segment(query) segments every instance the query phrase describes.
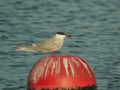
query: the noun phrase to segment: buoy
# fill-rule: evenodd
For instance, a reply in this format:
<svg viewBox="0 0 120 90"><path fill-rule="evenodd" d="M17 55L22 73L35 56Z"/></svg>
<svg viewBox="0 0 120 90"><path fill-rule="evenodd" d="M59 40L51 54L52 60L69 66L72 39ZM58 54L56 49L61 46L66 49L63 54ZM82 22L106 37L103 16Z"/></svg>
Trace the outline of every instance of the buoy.
<svg viewBox="0 0 120 90"><path fill-rule="evenodd" d="M64 89L70 89L75 90L73 89L80 90L96 90L96 79L93 71L89 64L83 59L82 58L78 56L64 55L50 55L52 56L47 56L40 59L32 68L31 72L29 73L28 82L28 86L27 90L44 90L49 89L53 90Z"/></svg>

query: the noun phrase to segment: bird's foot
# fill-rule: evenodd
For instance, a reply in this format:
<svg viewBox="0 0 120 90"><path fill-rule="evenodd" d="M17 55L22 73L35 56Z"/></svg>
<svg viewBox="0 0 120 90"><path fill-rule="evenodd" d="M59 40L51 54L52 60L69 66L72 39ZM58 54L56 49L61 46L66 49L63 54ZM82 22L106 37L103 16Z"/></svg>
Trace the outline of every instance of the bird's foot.
<svg viewBox="0 0 120 90"><path fill-rule="evenodd" d="M56 56L53 52L49 53L52 55L50 56Z"/></svg>

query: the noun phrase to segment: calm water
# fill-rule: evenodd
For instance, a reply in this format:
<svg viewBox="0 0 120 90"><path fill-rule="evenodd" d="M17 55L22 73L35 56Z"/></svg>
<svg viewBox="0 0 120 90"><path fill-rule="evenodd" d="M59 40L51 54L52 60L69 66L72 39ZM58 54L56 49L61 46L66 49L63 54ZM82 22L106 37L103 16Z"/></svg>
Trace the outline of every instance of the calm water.
<svg viewBox="0 0 120 90"><path fill-rule="evenodd" d="M45 54L38 52L19 52L15 51L15 43L23 43L27 44L44 40L48 38L54 36L55 32L62 31L72 35L72 38L66 39L63 48L56 54L68 54L81 56L83 58L90 64L94 71L96 76L98 86L98 90L120 90L120 1L118 0L1 0L0 3L0 60L0 90L26 90L27 84L27 76L33 65L38 59L49 54Z"/></svg>

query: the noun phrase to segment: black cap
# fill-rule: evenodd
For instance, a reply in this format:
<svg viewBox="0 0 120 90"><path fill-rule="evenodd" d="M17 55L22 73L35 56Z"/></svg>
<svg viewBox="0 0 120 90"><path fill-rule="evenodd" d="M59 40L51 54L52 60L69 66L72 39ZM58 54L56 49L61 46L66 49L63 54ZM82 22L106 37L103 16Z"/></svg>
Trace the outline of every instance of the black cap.
<svg viewBox="0 0 120 90"><path fill-rule="evenodd" d="M67 35L65 33L61 32L56 32L56 34L65 35Z"/></svg>

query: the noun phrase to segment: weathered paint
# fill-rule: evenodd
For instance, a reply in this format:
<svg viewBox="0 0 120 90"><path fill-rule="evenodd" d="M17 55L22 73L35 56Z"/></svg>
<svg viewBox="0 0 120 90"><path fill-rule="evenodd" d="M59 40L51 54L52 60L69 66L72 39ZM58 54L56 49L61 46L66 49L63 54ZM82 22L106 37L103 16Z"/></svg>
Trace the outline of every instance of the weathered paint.
<svg viewBox="0 0 120 90"><path fill-rule="evenodd" d="M84 61L81 57L77 56L63 55L50 55L52 56L47 56L43 58L40 59L33 67L29 75L28 82L28 86L30 87L34 87L45 88L43 87L51 88L62 87L60 86L65 87L74 87L79 86L83 87L85 86L96 85L96 80L94 74L92 70L85 60Z"/></svg>

